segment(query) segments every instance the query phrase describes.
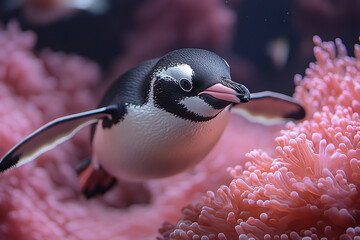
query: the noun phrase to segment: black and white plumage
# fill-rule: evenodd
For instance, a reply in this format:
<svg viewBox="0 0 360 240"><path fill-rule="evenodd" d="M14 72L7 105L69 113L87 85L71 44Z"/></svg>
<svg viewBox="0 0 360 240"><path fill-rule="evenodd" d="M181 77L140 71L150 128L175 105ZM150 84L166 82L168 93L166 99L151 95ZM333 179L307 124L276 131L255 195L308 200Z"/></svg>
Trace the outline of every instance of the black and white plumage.
<svg viewBox="0 0 360 240"><path fill-rule="evenodd" d="M242 104L252 99L252 107L245 110L258 109L263 105L267 107L261 110L267 115L272 117L302 119L305 114L304 109L290 97L278 93L266 92L250 94L246 87L231 80L229 65L224 59L212 52L199 49L181 49L170 52L161 58L146 61L138 65L120 77L111 85L101 101L97 109L57 119L45 125L26 138L7 153L0 162L0 171L23 164L34 159L42 153L71 138L78 130L87 125L93 124L91 137L92 147L92 157L82 168L80 172L80 184L86 196L90 197L106 190L114 183L116 178L136 180L165 177L181 172L202 160L209 152L221 136L227 124L231 109L235 109L248 104Z"/></svg>

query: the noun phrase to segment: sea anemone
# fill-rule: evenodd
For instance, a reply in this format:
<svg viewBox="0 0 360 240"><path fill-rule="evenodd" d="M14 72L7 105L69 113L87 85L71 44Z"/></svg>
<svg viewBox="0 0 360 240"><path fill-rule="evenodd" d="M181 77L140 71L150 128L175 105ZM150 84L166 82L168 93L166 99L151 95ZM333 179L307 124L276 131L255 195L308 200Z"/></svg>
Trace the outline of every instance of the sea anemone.
<svg viewBox="0 0 360 240"><path fill-rule="evenodd" d="M233 179L228 186L222 186L215 192L209 191L201 202L184 208L183 215L175 226L166 222L160 230L163 239L269 239L360 239L360 121L360 46L355 44L355 58L347 56L346 49L339 38L334 42L322 42L318 36L313 38L315 45L314 52L317 62L311 63L304 79L299 75L295 75L296 91L295 96L307 109L307 120L296 123L290 122L276 139L276 154L269 154L262 150L253 150L245 155L249 161L244 166L240 165L227 169Z"/></svg>

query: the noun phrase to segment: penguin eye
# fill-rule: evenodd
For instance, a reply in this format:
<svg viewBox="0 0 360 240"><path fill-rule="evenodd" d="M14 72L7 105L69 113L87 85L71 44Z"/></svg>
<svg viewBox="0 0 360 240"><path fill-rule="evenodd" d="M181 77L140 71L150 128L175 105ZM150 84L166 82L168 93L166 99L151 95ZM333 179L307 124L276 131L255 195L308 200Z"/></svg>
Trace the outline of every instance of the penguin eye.
<svg viewBox="0 0 360 240"><path fill-rule="evenodd" d="M191 82L187 79L181 79L179 82L179 84L182 90L186 92L188 92L192 90L193 86Z"/></svg>

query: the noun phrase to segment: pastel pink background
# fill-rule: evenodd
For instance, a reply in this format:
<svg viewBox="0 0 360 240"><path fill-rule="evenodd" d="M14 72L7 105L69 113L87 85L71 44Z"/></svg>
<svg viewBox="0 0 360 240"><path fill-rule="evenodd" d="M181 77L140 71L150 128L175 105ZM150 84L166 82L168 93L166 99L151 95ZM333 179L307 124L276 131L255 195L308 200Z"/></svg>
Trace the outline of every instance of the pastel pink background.
<svg viewBox="0 0 360 240"><path fill-rule="evenodd" d="M359 211L360 157L359 149L360 53L359 46L355 47L354 57L349 57L340 41L326 43L314 37L316 63L311 63L304 76L296 75L295 97L304 104L308 114L305 121L269 127L251 122L235 114L219 143L206 159L193 169L173 177L139 184L120 182L110 191L104 195L88 201L80 193L75 168L90 152L88 129L81 131L72 140L41 156L35 161L0 175L0 240L33 239L167 239L322 239L360 239ZM251 63L232 54L228 47L232 39L232 29L236 20L235 14L217 1L200 1L196 5L191 1L175 1L172 6L163 1L158 0L142 6L137 12L135 25L122 40L126 47L104 75L104 70L95 62L77 55L46 49L35 50L35 44L41 40L31 31L23 32L14 21L0 29L0 155L4 153L25 136L43 124L57 117L94 108L107 84L104 79L111 80L138 62L180 46L207 47L225 54L230 63L235 79L256 79L258 69ZM335 19L352 22L357 15L354 7L336 7L339 2L313 1L297 1L304 16L314 16L314 9L324 9L323 13L315 10L319 23L325 19L341 30L345 28L335 24ZM300 21L302 57L309 57L310 42L311 36L319 31L329 37L329 30L304 21L305 17ZM203 18L196 16L192 11L203 13ZM190 13L188 18L182 18L184 12ZM260 86L262 82L249 82ZM175 31L174 26L182 26Z"/></svg>

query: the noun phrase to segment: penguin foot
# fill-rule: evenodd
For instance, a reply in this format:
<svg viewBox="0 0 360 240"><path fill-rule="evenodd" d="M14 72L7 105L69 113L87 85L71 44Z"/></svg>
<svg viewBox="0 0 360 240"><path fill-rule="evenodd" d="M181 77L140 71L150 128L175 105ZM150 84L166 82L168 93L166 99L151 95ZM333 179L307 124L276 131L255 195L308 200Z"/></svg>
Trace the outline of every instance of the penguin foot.
<svg viewBox="0 0 360 240"><path fill-rule="evenodd" d="M82 164L78 170L79 180L79 184L82 191L86 198L89 199L99 194L103 194L108 190L115 185L117 179L109 174L100 166L96 169L90 158L83 164Z"/></svg>

